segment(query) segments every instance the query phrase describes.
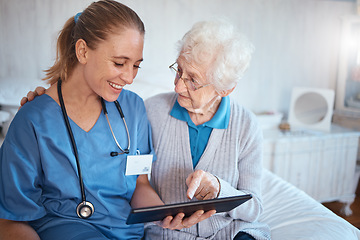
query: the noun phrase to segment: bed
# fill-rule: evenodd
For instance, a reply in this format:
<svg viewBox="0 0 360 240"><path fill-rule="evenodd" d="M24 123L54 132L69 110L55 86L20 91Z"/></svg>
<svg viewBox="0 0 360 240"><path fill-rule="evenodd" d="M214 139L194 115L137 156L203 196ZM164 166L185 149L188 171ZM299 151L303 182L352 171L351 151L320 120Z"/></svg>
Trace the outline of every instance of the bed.
<svg viewBox="0 0 360 240"><path fill-rule="evenodd" d="M335 214L302 191L264 168L263 175L263 201L264 211L260 220L267 223L271 230L272 239L275 240L354 240L360 239L360 231L348 222Z"/></svg>

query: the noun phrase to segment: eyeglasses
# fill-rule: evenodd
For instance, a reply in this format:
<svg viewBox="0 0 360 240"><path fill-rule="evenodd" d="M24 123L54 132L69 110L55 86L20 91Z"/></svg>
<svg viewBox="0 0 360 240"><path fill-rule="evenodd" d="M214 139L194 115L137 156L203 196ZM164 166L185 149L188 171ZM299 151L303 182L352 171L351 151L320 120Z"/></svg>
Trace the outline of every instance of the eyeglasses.
<svg viewBox="0 0 360 240"><path fill-rule="evenodd" d="M198 90L204 87L211 85L211 83L203 85L201 85L198 83L192 78L190 79L186 78L182 78L182 73L179 69L177 64L176 62L169 66L170 69L174 71L175 74L175 78L174 83L176 85L179 79L182 79L185 85L189 90L194 91Z"/></svg>

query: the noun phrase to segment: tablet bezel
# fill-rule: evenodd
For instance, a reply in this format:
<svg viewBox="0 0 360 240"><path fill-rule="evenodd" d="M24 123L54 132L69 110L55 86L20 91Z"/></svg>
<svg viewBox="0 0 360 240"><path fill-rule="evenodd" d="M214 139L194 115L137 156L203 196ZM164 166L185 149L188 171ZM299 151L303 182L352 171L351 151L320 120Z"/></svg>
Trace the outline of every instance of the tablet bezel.
<svg viewBox="0 0 360 240"><path fill-rule="evenodd" d="M189 217L190 215L198 210L204 210L205 212L211 210L216 210L217 213L230 211L236 207L244 203L252 198L251 194L242 195L229 197L212 199L171 204L156 206L141 208L136 208L132 209L127 219L126 223L129 224L143 223L148 222L159 221L163 220L167 216L177 216L175 215L182 212L185 213L185 217Z"/></svg>

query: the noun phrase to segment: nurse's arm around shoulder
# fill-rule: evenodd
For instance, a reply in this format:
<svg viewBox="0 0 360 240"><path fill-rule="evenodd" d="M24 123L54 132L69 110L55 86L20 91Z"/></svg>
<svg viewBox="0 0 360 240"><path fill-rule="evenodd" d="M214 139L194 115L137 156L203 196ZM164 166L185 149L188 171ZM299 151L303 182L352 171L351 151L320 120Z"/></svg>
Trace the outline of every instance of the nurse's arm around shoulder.
<svg viewBox="0 0 360 240"><path fill-rule="evenodd" d="M41 240L36 232L30 225L25 222L21 222L8 220L4 219L0 219L0 240Z"/></svg>

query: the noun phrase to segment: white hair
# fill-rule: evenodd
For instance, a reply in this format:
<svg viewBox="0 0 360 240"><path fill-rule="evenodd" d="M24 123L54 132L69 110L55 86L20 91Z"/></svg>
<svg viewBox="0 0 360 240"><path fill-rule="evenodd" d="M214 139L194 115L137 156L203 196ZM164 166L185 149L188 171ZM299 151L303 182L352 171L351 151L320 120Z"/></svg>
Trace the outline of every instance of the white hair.
<svg viewBox="0 0 360 240"><path fill-rule="evenodd" d="M206 74L207 79L211 82L218 91L228 90L233 88L242 77L249 64L254 47L247 39L246 37L237 32L232 24L222 19L223 20L205 21L196 23L184 36L178 43L179 45L179 55L183 56L188 61L192 61L196 64L210 64Z"/></svg>

